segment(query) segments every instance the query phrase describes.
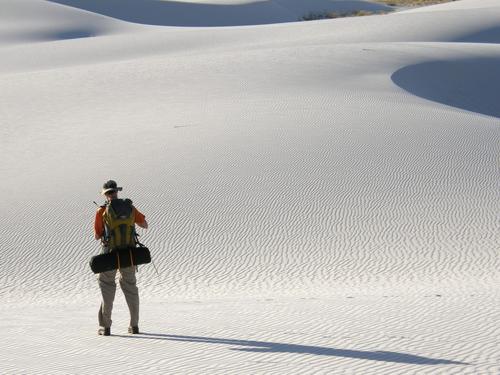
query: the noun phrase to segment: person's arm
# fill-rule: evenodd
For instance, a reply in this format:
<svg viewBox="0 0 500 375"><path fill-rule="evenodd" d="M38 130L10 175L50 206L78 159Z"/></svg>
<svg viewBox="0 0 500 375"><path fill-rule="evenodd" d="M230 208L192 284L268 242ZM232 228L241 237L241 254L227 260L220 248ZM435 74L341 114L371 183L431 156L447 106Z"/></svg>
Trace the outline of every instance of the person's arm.
<svg viewBox="0 0 500 375"><path fill-rule="evenodd" d="M138 210L134 207L135 214L135 223L140 227L144 229L146 229L148 228L148 224L145 218L145 215L144 215Z"/></svg>
<svg viewBox="0 0 500 375"><path fill-rule="evenodd" d="M98 240L102 238L104 234L104 225L102 215L103 209L99 209L96 213L94 225L94 236L96 240Z"/></svg>

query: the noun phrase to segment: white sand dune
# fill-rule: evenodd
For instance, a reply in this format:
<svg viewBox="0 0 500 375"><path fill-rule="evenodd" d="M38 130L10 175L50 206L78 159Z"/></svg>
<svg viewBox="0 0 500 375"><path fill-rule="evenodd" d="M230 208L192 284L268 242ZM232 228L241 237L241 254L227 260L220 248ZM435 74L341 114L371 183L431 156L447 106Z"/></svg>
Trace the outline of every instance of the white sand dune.
<svg viewBox="0 0 500 375"><path fill-rule="evenodd" d="M168 26L230 26L264 24L287 22L294 22L311 13L330 11L347 12L352 10L381 11L391 10L391 8L385 5L362 0L238 0L186 0L182 1L134 0L50 0L56 3L67 5L130 22L144 24Z"/></svg>
<svg viewBox="0 0 500 375"><path fill-rule="evenodd" d="M0 45L53 41L92 37L120 31L133 28L125 23L115 21L103 16L58 5L46 1L30 0L2 0L0 18Z"/></svg>
<svg viewBox="0 0 500 375"><path fill-rule="evenodd" d="M310 22L261 24L287 21L256 12L231 21L239 27L172 27L171 19L145 20L173 2L130 2L134 7L120 9L112 2L5 0L0 3L0 146L1 202L0 313L3 337L0 355L0 374L131 373L266 374L270 373L387 374L500 374L500 298L498 201L500 113L497 89L500 83L500 5L499 1L466 0L387 15ZM99 250L92 238L92 222L100 185L109 178L115 178L149 220L151 229L141 232L161 275L150 265L139 268L142 336L126 336L127 312L120 290L116 299L111 338L96 336L99 289L86 261ZM202 6L209 2L184 2L202 10L182 26L226 26ZM276 5L225 1L226 7ZM283 6L304 6L302 2L278 2Z"/></svg>

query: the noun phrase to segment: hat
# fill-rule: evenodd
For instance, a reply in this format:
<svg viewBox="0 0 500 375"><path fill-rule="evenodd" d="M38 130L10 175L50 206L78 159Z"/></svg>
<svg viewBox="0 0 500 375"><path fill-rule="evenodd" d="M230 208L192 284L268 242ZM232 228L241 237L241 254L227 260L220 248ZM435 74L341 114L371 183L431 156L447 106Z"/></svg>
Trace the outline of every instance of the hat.
<svg viewBox="0 0 500 375"><path fill-rule="evenodd" d="M122 189L122 187L117 187L117 185L116 181L112 180L110 180L103 184L103 188L102 189L101 194L104 195L108 192L113 191L121 191Z"/></svg>

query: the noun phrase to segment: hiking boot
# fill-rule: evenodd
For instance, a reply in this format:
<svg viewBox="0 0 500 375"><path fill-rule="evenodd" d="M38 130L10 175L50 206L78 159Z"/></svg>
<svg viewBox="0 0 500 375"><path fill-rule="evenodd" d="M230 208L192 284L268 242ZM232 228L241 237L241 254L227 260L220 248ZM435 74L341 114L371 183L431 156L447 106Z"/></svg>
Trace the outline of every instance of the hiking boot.
<svg viewBox="0 0 500 375"><path fill-rule="evenodd" d="M128 327L128 333L133 334L139 334L139 330L138 326L130 326L132 327Z"/></svg>
<svg viewBox="0 0 500 375"><path fill-rule="evenodd" d="M102 327L98 329L98 335L109 336L110 336L110 328L104 328Z"/></svg>

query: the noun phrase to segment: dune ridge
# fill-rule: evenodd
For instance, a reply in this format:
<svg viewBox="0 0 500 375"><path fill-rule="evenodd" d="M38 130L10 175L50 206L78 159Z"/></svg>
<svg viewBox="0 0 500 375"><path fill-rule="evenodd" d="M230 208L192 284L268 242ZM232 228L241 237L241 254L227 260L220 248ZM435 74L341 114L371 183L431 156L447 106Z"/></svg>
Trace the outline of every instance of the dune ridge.
<svg viewBox="0 0 500 375"><path fill-rule="evenodd" d="M266 0L254 1L250 0L230 1L225 0L191 1L115 0L96 1L92 0L50 0L57 3L85 10L129 22L148 25L194 27L213 27L270 24L288 22L295 22L312 12L363 10L375 12L383 10L388 12L391 8L383 4L359 0L310 0L306 2L299 0Z"/></svg>

